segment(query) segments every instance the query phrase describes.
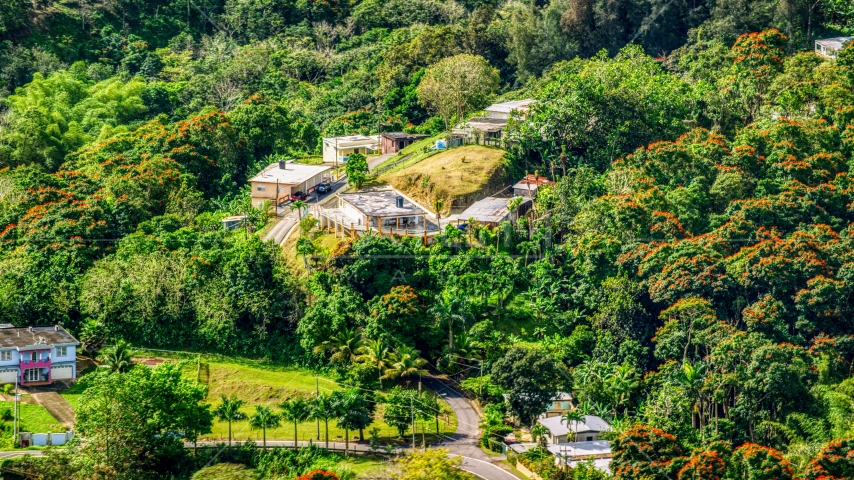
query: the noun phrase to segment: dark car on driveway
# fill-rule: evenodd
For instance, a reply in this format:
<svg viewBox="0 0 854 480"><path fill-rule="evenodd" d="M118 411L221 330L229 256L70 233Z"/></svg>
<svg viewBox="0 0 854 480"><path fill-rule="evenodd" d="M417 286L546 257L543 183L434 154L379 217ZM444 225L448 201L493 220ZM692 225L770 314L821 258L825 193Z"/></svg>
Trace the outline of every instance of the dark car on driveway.
<svg viewBox="0 0 854 480"><path fill-rule="evenodd" d="M330 192L332 189L331 183L323 182L319 184L318 184L316 188L317 192L322 194Z"/></svg>
<svg viewBox="0 0 854 480"><path fill-rule="evenodd" d="M305 193L301 191L300 191L293 193L290 198L291 201L305 200L307 197Z"/></svg>

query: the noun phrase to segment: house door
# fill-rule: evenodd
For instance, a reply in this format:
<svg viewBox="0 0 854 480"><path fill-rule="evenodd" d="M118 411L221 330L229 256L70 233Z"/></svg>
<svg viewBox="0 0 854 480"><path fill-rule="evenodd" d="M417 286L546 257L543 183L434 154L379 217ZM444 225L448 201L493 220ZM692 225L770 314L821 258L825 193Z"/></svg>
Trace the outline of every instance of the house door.
<svg viewBox="0 0 854 480"><path fill-rule="evenodd" d="M25 382L36 382L41 381L40 369L25 369Z"/></svg>

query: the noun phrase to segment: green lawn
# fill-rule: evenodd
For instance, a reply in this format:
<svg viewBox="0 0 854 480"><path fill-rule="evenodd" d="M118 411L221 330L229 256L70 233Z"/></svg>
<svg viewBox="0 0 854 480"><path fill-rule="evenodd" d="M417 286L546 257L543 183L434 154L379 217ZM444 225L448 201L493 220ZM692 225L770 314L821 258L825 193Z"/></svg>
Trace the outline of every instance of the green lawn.
<svg viewBox="0 0 854 480"><path fill-rule="evenodd" d="M20 417L20 426L19 431L24 431L36 433L44 433L55 432L59 433L67 431L66 427L61 424L45 409L41 405L23 403L19 403ZM12 411L14 402L8 401L0 401L0 412L7 410ZM8 427L4 435L11 439L12 420L4 422Z"/></svg>
<svg viewBox="0 0 854 480"><path fill-rule="evenodd" d="M315 374L310 370L248 360L231 359L215 356L202 356L204 362L208 362L210 371L208 400L214 410L220 404L222 396L235 396L246 402L242 410L248 417L254 413L256 404L275 407L287 399L295 397L308 398L314 396L316 387ZM262 431L250 429L246 420L232 423L233 438L237 440L251 439L257 441L262 440ZM267 430L267 440L293 440L294 433L293 424L283 422L280 427ZM228 441L228 423L215 420L211 434L204 436L204 440ZM387 425L381 419L372 424L379 428L384 443L399 442L397 430ZM299 440L318 439L316 421L302 423L298 427ZM452 412L440 418L440 435L449 435L456 431L457 420ZM343 388L328 377L318 376L319 391L327 393ZM337 428L335 421L329 421L329 442L344 441L344 430ZM426 421L423 427L429 443L436 432L435 421ZM145 358L155 358L162 355L158 352L146 352ZM75 400L73 396L80 394L73 389L68 391L70 403ZM422 422L418 421L418 441L421 442ZM195 366L187 366L187 373L195 376ZM325 428L321 421L321 441L325 436ZM381 404L377 411L377 418L381 418L382 408ZM359 432L350 432L351 441Z"/></svg>
<svg viewBox="0 0 854 480"><path fill-rule="evenodd" d="M339 466L344 467L356 474L357 478L392 478L391 474L396 471L394 463L391 459L386 458L375 459L361 456L359 457L352 457L339 463Z"/></svg>

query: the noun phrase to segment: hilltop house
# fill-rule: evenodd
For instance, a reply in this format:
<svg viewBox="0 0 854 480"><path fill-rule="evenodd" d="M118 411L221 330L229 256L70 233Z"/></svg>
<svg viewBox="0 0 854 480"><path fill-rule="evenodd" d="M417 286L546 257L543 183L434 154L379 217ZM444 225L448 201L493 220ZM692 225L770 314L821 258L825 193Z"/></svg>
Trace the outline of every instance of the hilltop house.
<svg viewBox="0 0 854 480"><path fill-rule="evenodd" d="M381 144L381 152L383 155L396 153L417 141L428 137L424 134L410 134L403 132L387 132L381 134L380 138Z"/></svg>
<svg viewBox="0 0 854 480"><path fill-rule="evenodd" d="M337 194L338 204L336 208L319 208L318 215L321 229L331 229L338 235L361 236L370 231L380 235L423 237L425 242L439 233L438 226L427 219L429 212L412 200L396 190L389 188L385 189L343 194Z"/></svg>
<svg viewBox="0 0 854 480"><path fill-rule="evenodd" d="M847 43L851 42L854 38L854 37L839 37L816 40L815 43L815 52L816 54L830 58L836 58L838 52L842 50Z"/></svg>
<svg viewBox="0 0 854 480"><path fill-rule="evenodd" d="M257 208L266 201L275 205L290 198L293 193L299 192L310 193L319 183L330 180L332 166L320 166L300 164L290 161L280 161L270 165L250 179L252 206Z"/></svg>
<svg viewBox="0 0 854 480"><path fill-rule="evenodd" d="M76 347L81 344L60 325L50 326L16 327L10 324L0 324L0 383L43 384L62 379L76 379Z"/></svg>
<svg viewBox="0 0 854 480"><path fill-rule="evenodd" d="M508 120L514 111L522 116L526 116L529 109L529 105L535 101L531 99L527 99L523 100L503 102L494 104L484 109L484 118L499 119Z"/></svg>
<svg viewBox="0 0 854 480"><path fill-rule="evenodd" d="M379 149L379 138L375 136L352 135L352 136L331 137L323 138L323 160L326 164L347 162L351 154L358 153L364 155L376 153Z"/></svg>
<svg viewBox="0 0 854 480"><path fill-rule="evenodd" d="M481 143L497 143L502 139L504 130L510 117L525 118L534 100L526 99L527 100L511 101L494 104L484 109L482 117L473 117L455 126L449 136L452 146L470 142Z"/></svg>
<svg viewBox="0 0 854 480"><path fill-rule="evenodd" d="M586 442L599 440L602 432L610 431L611 429L607 422L600 417L592 415L583 415L583 421L577 422L567 422L559 416L555 416L546 418L540 418L537 422L549 429L548 440L550 444L560 444L570 442Z"/></svg>

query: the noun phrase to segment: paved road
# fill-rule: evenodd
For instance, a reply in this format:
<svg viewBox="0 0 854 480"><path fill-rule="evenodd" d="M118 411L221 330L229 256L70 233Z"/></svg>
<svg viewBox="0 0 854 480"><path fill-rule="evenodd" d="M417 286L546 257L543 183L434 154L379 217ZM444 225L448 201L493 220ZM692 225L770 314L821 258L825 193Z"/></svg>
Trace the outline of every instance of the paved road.
<svg viewBox="0 0 854 480"><path fill-rule="evenodd" d="M477 412L466 397L446 384L434 378L424 378L424 384L442 396L452 408L457 418L458 424L456 433L443 442L435 446L448 449L452 455L463 457L463 469L488 480L519 480L516 476L494 464L492 460L500 460L504 457L497 458L486 455L479 446L480 430L478 426L480 418Z"/></svg>
<svg viewBox="0 0 854 480"><path fill-rule="evenodd" d="M374 170L378 166L396 154L384 154L386 155L381 155L373 158L369 158L367 162L370 171Z"/></svg>

